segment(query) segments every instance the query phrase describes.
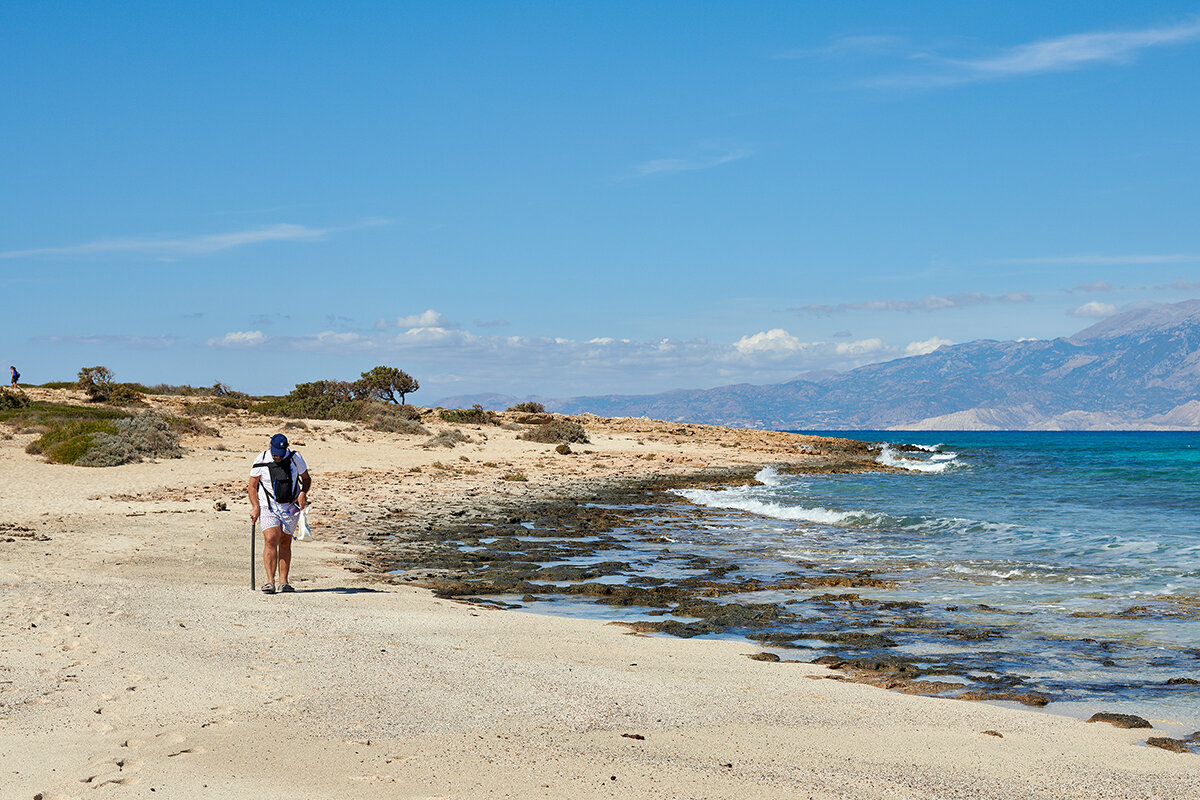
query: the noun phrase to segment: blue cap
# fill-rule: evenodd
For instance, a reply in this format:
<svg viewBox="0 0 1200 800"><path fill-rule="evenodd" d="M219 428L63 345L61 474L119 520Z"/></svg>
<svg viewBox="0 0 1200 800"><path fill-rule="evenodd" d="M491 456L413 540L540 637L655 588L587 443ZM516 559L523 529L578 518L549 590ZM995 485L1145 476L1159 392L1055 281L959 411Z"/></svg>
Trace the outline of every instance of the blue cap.
<svg viewBox="0 0 1200 800"><path fill-rule="evenodd" d="M270 451L272 456L283 456L287 454L289 445L288 440L284 434L276 434L271 437L270 444Z"/></svg>

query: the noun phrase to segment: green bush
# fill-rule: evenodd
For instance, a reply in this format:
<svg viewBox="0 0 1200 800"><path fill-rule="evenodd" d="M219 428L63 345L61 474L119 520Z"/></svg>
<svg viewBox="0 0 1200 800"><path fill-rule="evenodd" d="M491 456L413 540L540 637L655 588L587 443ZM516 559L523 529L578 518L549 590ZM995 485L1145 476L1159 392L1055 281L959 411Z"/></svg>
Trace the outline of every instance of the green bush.
<svg viewBox="0 0 1200 800"><path fill-rule="evenodd" d="M68 421L52 426L41 437L27 445L26 452L34 455L41 454L54 463L73 463L95 445L97 435L117 433L117 428L114 420L93 419Z"/></svg>
<svg viewBox="0 0 1200 800"><path fill-rule="evenodd" d="M429 431L418 421L398 412L401 407L391 406L385 406L366 420L366 426L377 431L416 435L429 435Z"/></svg>
<svg viewBox="0 0 1200 800"><path fill-rule="evenodd" d="M28 397L20 390L13 391L8 389L0 389L0 409L19 409L28 408L31 403Z"/></svg>
<svg viewBox="0 0 1200 800"><path fill-rule="evenodd" d="M112 405L126 406L134 404L143 404L142 397L143 392L138 389L136 384L129 384L124 383L114 385L107 395L106 402ZM144 390L146 387L139 387Z"/></svg>
<svg viewBox="0 0 1200 800"><path fill-rule="evenodd" d="M553 421L536 427L524 433L519 434L517 438L541 443L589 443L585 430L580 423L573 420L564 419Z"/></svg>
<svg viewBox="0 0 1200 800"><path fill-rule="evenodd" d="M233 413L229 407L223 404L207 401L188 405L184 412L188 417L224 416Z"/></svg>
<svg viewBox="0 0 1200 800"><path fill-rule="evenodd" d="M115 432L96 434L93 444L72 463L82 466L103 467L141 461L145 458L177 458L182 456L182 449L179 445L179 437L171 428L167 419L149 412L143 412L136 417L115 421Z"/></svg>
<svg viewBox="0 0 1200 800"><path fill-rule="evenodd" d="M442 420L449 422L463 424L500 424L494 412L483 409L481 405L477 404L470 409L443 409L439 411L439 415Z"/></svg>
<svg viewBox="0 0 1200 800"><path fill-rule="evenodd" d="M92 401L102 402L108 398L113 388L113 372L105 366L82 367L78 374L76 388L86 393Z"/></svg>
<svg viewBox="0 0 1200 800"><path fill-rule="evenodd" d="M38 388L53 389L72 389L77 388L77 382L63 381L55 381L41 384Z"/></svg>
<svg viewBox="0 0 1200 800"><path fill-rule="evenodd" d="M545 413L545 408L542 403L533 401L525 401L509 407L506 411L515 412L540 413Z"/></svg>

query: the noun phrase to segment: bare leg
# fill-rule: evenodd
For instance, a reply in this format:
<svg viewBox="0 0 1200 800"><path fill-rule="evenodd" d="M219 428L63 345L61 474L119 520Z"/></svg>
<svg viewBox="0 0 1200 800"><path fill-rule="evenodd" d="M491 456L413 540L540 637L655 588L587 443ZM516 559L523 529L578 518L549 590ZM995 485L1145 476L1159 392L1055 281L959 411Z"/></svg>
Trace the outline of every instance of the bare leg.
<svg viewBox="0 0 1200 800"><path fill-rule="evenodd" d="M288 559L290 560L290 537L284 536L282 527L277 526L263 529L264 544L263 549L263 562L268 582L274 584L278 565L280 560L281 540L286 540L287 544ZM284 567L284 580L286 580L286 567Z"/></svg>
<svg viewBox="0 0 1200 800"><path fill-rule="evenodd" d="M292 543L292 537L283 532L281 528L281 535L279 536L278 551L278 562L280 583L287 584L289 572Z"/></svg>

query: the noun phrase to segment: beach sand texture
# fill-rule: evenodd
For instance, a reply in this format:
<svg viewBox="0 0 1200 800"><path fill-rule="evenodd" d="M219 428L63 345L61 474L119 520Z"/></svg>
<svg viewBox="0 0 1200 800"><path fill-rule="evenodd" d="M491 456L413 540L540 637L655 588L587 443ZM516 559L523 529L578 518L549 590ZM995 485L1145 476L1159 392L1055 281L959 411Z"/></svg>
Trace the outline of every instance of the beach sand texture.
<svg viewBox="0 0 1200 800"><path fill-rule="evenodd" d="M366 529L412 525L466 508L581 491L581 487L729 465L799 462L826 467L837 444L788 435L631 420L582 419L592 441L566 457L499 427L423 422L435 432L455 426L473 439L451 450L421 448L427 437L373 432L348 423L318 422L286 431L312 467L317 542L296 546L292 595L266 596L249 588L249 521L244 489L251 459L282 422L236 414L215 421L221 437L188 438L184 458L95 470L54 465L23 453L32 433L0 441L0 798L170 797L289 798L691 797L718 798L1194 798L1200 796L1200 759L1143 746L1147 733L1014 708L901 694L839 680L821 666L752 662L756 647L744 643L637 636L601 621L539 616L437 599L425 589L363 571ZM472 469L430 470L434 461L462 463ZM518 470L528 481L502 480Z"/></svg>

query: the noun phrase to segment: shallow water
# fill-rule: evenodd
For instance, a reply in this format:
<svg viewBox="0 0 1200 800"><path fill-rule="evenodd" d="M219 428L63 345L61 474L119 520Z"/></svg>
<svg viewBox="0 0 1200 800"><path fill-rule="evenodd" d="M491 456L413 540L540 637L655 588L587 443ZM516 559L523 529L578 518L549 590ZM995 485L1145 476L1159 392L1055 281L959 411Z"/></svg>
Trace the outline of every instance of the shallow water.
<svg viewBox="0 0 1200 800"><path fill-rule="evenodd" d="M754 578L774 582L799 570L865 574L894 581L892 588L851 588L863 602L823 602L828 589L788 589L721 594L718 602L777 603L798 613L772 630L779 642L794 634L789 646L765 648L788 658L812 659L829 652L853 656L885 652L916 657L938 668L938 680L968 680L980 675L1017 676L1022 686L1054 696L1050 710L1085 714L1100 710L1133 711L1178 734L1200 729L1200 686L1165 682L1200 677L1200 436L1190 433L928 433L837 432L841 435L883 443L921 445L919 452L881 446L880 462L906 468L906 473L787 476L767 468L758 476L763 486L678 490L680 514L665 516L646 509L645 523L608 534L606 546L593 556L546 557L542 565L623 563L599 582L618 584L679 580L715 573L735 583ZM664 609L589 607L599 616L624 619L663 618ZM574 599L524 603L531 610L578 615L587 604ZM886 643L828 640L846 634L885 634ZM549 592L577 581L541 582ZM754 632L732 628L724 635L748 635ZM553 547L555 539L541 538L537 545Z"/></svg>

